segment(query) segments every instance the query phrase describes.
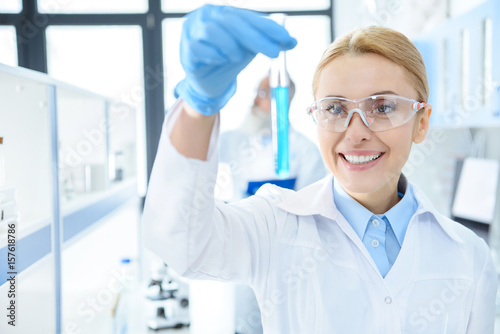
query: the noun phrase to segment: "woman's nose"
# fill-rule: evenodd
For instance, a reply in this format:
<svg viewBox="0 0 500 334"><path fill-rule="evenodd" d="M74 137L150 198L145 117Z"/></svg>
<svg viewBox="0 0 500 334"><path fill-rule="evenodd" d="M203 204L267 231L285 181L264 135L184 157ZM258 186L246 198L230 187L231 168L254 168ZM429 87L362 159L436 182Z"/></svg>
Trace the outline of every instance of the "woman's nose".
<svg viewBox="0 0 500 334"><path fill-rule="evenodd" d="M349 140L354 144L358 144L365 140L371 139L372 132L366 124L367 120L362 117L359 113L355 112L346 120L347 127L345 131L345 137Z"/></svg>

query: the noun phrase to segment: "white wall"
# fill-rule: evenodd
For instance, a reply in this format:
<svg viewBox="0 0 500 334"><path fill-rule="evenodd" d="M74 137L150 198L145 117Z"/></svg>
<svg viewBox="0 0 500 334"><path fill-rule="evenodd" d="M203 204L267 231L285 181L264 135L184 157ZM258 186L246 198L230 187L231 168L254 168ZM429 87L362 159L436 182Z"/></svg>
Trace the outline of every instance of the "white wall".
<svg viewBox="0 0 500 334"><path fill-rule="evenodd" d="M373 0L355 0L349 1L341 0L337 0L334 7L335 23L334 27L336 37L360 26L379 25L390 27L403 33L412 38L423 32L428 31L442 22L448 17L455 17L469 10L486 1L487 0Z"/></svg>

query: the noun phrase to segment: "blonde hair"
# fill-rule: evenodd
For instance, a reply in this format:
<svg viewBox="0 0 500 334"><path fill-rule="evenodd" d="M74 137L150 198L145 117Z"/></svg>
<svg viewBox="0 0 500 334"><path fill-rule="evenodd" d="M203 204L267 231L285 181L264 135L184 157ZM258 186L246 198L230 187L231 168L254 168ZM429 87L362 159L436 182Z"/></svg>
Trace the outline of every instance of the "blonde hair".
<svg viewBox="0 0 500 334"><path fill-rule="evenodd" d="M394 63L403 67L406 71L410 80L417 92L417 100L423 102L427 102L429 95L429 88L425 65L420 53L414 44L403 34L392 29L378 26L372 26L365 28L359 28L336 39L325 51L316 69L313 80L313 92L315 97L318 86L320 74L325 67L336 58L345 54L360 55L370 53L376 54L384 57Z"/></svg>

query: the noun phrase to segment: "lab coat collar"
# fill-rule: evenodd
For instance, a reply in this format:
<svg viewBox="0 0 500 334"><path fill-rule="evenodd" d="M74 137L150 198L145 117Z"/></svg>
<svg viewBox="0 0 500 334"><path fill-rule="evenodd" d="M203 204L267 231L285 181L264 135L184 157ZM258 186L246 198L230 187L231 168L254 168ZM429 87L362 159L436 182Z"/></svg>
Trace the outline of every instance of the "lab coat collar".
<svg viewBox="0 0 500 334"><path fill-rule="evenodd" d="M418 204L417 210L415 215L419 215L429 213L431 216L439 225L449 237L460 244L464 244L465 240L459 235L453 225L460 223L455 222L449 218L438 212L430 201L420 189L414 185L412 185L413 191Z"/></svg>
<svg viewBox="0 0 500 334"><path fill-rule="evenodd" d="M332 220L336 220L339 213L334 203L333 198L332 185L333 175L330 174L322 179L300 190L285 198L278 206L282 209L286 211L299 216L316 215L321 215Z"/></svg>
<svg viewBox="0 0 500 334"><path fill-rule="evenodd" d="M331 174L324 178L288 196L278 204L278 207L286 211L299 216L320 215L332 220L338 220L339 212L334 203L333 196L333 175ZM464 241L453 228L453 224L457 224L450 219L444 216L437 211L427 197L416 186L412 184L412 188L416 201L417 199L418 206L414 217L425 214L429 214L432 221L438 224L445 232L449 237L459 243L464 243ZM407 179L402 175L403 178Z"/></svg>

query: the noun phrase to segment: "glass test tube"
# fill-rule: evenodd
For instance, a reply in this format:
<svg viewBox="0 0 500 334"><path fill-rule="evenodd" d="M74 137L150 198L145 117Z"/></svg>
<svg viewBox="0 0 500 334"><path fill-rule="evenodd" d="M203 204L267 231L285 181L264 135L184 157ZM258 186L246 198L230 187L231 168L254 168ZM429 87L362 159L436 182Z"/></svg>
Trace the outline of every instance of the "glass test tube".
<svg viewBox="0 0 500 334"><path fill-rule="evenodd" d="M289 102L289 83L290 81L286 65L286 51L281 51L277 59L272 59L270 75L271 102L272 136L275 165L275 171L279 179L288 177L290 172L289 163ZM286 17L286 14L272 14L271 19L284 26Z"/></svg>

